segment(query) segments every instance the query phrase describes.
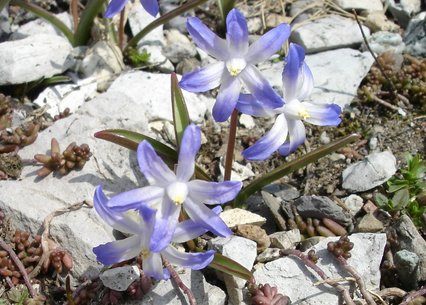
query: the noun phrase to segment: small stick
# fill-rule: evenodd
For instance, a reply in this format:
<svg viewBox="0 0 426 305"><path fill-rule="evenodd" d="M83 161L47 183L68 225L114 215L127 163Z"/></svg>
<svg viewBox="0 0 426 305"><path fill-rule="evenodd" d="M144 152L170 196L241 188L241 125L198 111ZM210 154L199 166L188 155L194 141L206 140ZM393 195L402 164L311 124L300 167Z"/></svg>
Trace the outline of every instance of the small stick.
<svg viewBox="0 0 426 305"><path fill-rule="evenodd" d="M118 32L118 45L121 51L123 50L124 44L124 25L125 13L125 9L123 9L120 13L119 23Z"/></svg>
<svg viewBox="0 0 426 305"><path fill-rule="evenodd" d="M163 258L163 263L166 268L167 268L171 275L171 279L173 279L180 289L187 295L190 305L197 305L195 298L190 288L189 288L184 284L179 276L176 271L167 260Z"/></svg>
<svg viewBox="0 0 426 305"><path fill-rule="evenodd" d="M24 266L23 265L21 261L11 247L0 237L0 247L7 251L10 257L14 263L18 268L22 276L30 294L33 299L36 295L37 295L30 282L30 280Z"/></svg>
<svg viewBox="0 0 426 305"><path fill-rule="evenodd" d="M284 249L286 250L281 250L281 254L289 256L296 257L301 260L304 264L312 269L325 281L331 286L335 288L342 296L346 304L347 305L355 305L355 303L350 296L348 289L347 289L341 285L331 279L326 275L324 271L313 262L304 254L300 251L298 250L288 249Z"/></svg>
<svg viewBox="0 0 426 305"><path fill-rule="evenodd" d="M421 296L426 294L426 285L423 286L419 289L421 290L411 292L407 294L403 300L400 304L401 305L408 305L411 301L415 299L416 297Z"/></svg>
<svg viewBox="0 0 426 305"><path fill-rule="evenodd" d="M77 30L79 21L78 14L79 8L78 10L79 2L78 0L71 0L71 12L73 19L74 27L74 31L76 31Z"/></svg>
<svg viewBox="0 0 426 305"><path fill-rule="evenodd" d="M393 105L381 99L375 95L373 94L371 94L371 98L375 101L386 107L387 107L395 111L396 111L403 116L407 115L406 114L405 111L401 108Z"/></svg>

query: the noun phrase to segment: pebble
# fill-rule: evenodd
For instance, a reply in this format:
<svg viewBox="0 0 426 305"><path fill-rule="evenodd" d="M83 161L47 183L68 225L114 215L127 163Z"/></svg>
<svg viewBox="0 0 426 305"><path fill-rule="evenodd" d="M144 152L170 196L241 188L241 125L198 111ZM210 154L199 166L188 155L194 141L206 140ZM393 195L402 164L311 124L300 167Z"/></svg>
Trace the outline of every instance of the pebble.
<svg viewBox="0 0 426 305"><path fill-rule="evenodd" d="M293 230L285 231L280 231L269 235L269 237L271 241L271 246L276 248L283 249L295 249L297 244L301 241L301 235L299 229L291 229Z"/></svg>
<svg viewBox="0 0 426 305"><path fill-rule="evenodd" d="M401 54L404 50L406 46L400 34L399 33L395 33L383 31L378 32L374 33L368 38L368 42L370 47L374 53L379 54L390 51L396 53ZM363 41L362 49L367 51L367 47Z"/></svg>
<svg viewBox="0 0 426 305"><path fill-rule="evenodd" d="M262 188L262 190L274 195L275 196L285 201L290 201L300 197L300 193L298 189L295 187L289 184L283 183L272 183Z"/></svg>
<svg viewBox="0 0 426 305"><path fill-rule="evenodd" d="M408 26L403 39L406 45L405 51L413 56L426 57L426 12L423 12L412 18Z"/></svg>
<svg viewBox="0 0 426 305"><path fill-rule="evenodd" d="M256 124L252 116L245 114L241 114L239 118L239 123L243 126L248 129L251 129L255 127L256 125Z"/></svg>
<svg viewBox="0 0 426 305"><path fill-rule="evenodd" d="M326 131L323 131L320 135L319 139L321 143L322 144L326 144L330 143L331 140Z"/></svg>
<svg viewBox="0 0 426 305"><path fill-rule="evenodd" d="M353 194L350 195L344 199L344 202L345 204L349 210L352 216L354 216L362 209L363 205L364 205L363 200L360 196Z"/></svg>
<svg viewBox="0 0 426 305"><path fill-rule="evenodd" d="M99 277L104 285L109 288L116 291L125 291L134 281L140 277L140 272L138 267L133 265L133 266L127 265L129 266L123 266L109 269L101 273Z"/></svg>
<svg viewBox="0 0 426 305"><path fill-rule="evenodd" d="M405 290L411 290L419 288L417 282L418 278L417 275L417 271L419 263L419 259L418 255L412 252L403 249L395 253L394 258L395 265L402 284Z"/></svg>
<svg viewBox="0 0 426 305"><path fill-rule="evenodd" d="M366 11L368 12L373 11L382 11L383 9L383 5L381 0L333 0L334 2L335 3L345 10L352 11L352 9Z"/></svg>
<svg viewBox="0 0 426 305"><path fill-rule="evenodd" d="M378 232L382 230L383 230L384 226L382 222L375 217L374 215L370 214L365 214L367 215L363 216L361 220L357 223L356 228L355 227L356 232L369 233Z"/></svg>
<svg viewBox="0 0 426 305"><path fill-rule="evenodd" d="M224 211L219 215L221 219L225 222L228 227L232 229L239 225L247 225L247 224L259 226L263 225L267 219L257 214L244 209L236 208L231 208L233 209L228 209Z"/></svg>
<svg viewBox="0 0 426 305"><path fill-rule="evenodd" d="M261 191L261 194L264 201L267 207L268 207L272 214L275 222L279 229L283 231L287 229L286 223L280 212L280 206L281 206L280 202L277 198L270 194L264 191Z"/></svg>
<svg viewBox="0 0 426 305"><path fill-rule="evenodd" d="M175 29L172 29L165 31L166 45L163 49L163 53L171 62L176 64L184 58L192 58L197 55L197 51L194 45L187 36Z"/></svg>
<svg viewBox="0 0 426 305"><path fill-rule="evenodd" d="M399 27L399 26L394 23L395 22L390 21L382 11L373 11L368 14L365 21L365 25L373 32L384 31L394 32L398 31Z"/></svg>
<svg viewBox="0 0 426 305"><path fill-rule="evenodd" d="M255 241L257 245L257 252L259 253L263 251L269 247L271 243L270 239L266 233L266 231L259 226L255 225L245 224L241 224L236 226L235 230L235 234L251 240Z"/></svg>
<svg viewBox="0 0 426 305"><path fill-rule="evenodd" d="M265 263L279 258L282 257L281 250L282 249L274 248L267 248L266 250L261 253L257 256L256 261L260 263Z"/></svg>

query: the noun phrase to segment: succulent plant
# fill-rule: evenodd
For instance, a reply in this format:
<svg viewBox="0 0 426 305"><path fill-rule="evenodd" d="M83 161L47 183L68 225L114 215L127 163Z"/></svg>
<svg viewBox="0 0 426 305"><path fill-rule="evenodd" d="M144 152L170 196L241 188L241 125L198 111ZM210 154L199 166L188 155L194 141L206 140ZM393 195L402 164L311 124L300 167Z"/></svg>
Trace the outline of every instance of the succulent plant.
<svg viewBox="0 0 426 305"><path fill-rule="evenodd" d="M327 245L327 250L335 256L338 257L342 257L346 259L350 258L351 256L350 250L352 250L354 245L349 239L347 235L343 236L341 236L341 238L336 242L329 242Z"/></svg>
<svg viewBox="0 0 426 305"><path fill-rule="evenodd" d="M285 296L279 293L276 287L273 287L268 284L264 284L266 285L259 285L258 287L253 294L251 301L253 305L285 305L289 304L289 300L288 296Z"/></svg>

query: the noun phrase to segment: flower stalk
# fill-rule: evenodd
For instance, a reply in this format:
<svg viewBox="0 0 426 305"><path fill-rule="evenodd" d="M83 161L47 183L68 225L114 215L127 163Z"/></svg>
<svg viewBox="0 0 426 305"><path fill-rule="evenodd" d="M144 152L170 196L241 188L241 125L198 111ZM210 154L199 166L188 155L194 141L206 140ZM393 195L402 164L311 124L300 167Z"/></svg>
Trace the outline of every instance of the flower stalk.
<svg viewBox="0 0 426 305"><path fill-rule="evenodd" d="M229 133L228 140L225 163L224 176L224 181L227 181L231 179L232 166L233 160L235 143L237 126L238 112L235 108L231 116Z"/></svg>

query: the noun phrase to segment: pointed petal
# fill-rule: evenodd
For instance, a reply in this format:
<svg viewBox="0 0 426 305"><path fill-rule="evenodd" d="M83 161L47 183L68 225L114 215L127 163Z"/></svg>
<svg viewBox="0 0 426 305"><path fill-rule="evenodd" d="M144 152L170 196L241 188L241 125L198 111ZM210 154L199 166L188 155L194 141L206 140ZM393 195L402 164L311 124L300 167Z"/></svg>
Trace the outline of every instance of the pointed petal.
<svg viewBox="0 0 426 305"><path fill-rule="evenodd" d="M161 207L158 211L154 228L152 234L150 244L150 251L159 252L169 245L172 239L176 226L178 222L178 218L180 210L180 204L179 206L174 203L165 195Z"/></svg>
<svg viewBox="0 0 426 305"><path fill-rule="evenodd" d="M195 44L205 52L219 60L226 60L228 57L228 52L227 45L225 40L219 37L214 33L196 17L192 17L187 19L187 29L193 40Z"/></svg>
<svg viewBox="0 0 426 305"><path fill-rule="evenodd" d="M143 7L148 13L154 17L158 14L159 10L159 5L157 0L140 0L141 3Z"/></svg>
<svg viewBox="0 0 426 305"><path fill-rule="evenodd" d="M96 211L105 222L112 227L117 230L124 233L139 234L141 230L141 226L131 218L122 213L114 211L107 207L108 203L108 198L104 194L101 186L98 186L95 191L94 200L94 207Z"/></svg>
<svg viewBox="0 0 426 305"><path fill-rule="evenodd" d="M163 265L162 260L160 253L151 252L149 256L144 258L143 262L143 266L142 266L144 274L145 274L154 278L157 280L164 280L168 279L168 273L165 273L163 269Z"/></svg>
<svg viewBox="0 0 426 305"><path fill-rule="evenodd" d="M176 172L176 176L179 181L184 182L189 181L194 173L195 162L195 158L200 148L201 144L201 133L199 128L195 124L191 124L186 127L182 139L182 143L180 147L179 154L179 158L177 167Z"/></svg>
<svg viewBox="0 0 426 305"><path fill-rule="evenodd" d="M179 251L172 246L167 247L162 253L162 254L170 263L188 268L195 270L199 270L204 268L210 264L214 257L215 251L212 250L204 252L194 253L187 253Z"/></svg>
<svg viewBox="0 0 426 305"><path fill-rule="evenodd" d="M299 86L298 91L298 97L296 97L300 100L303 100L308 97L311 93L314 87L314 79L311 71L307 64L304 61L302 64L301 71L299 76L298 85Z"/></svg>
<svg viewBox="0 0 426 305"><path fill-rule="evenodd" d="M213 233L219 236L226 237L233 233L232 232L223 221L222 219L206 206L203 204L193 202L188 196L184 204L184 208L190 218L191 219L206 228Z"/></svg>
<svg viewBox="0 0 426 305"><path fill-rule="evenodd" d="M234 109L238 99L241 90L241 86L240 82L238 78L231 76L228 72L224 72L222 79L222 83L212 111L215 121L220 122L226 121L229 117Z"/></svg>
<svg viewBox="0 0 426 305"><path fill-rule="evenodd" d="M247 65L246 67L239 75L248 91L258 100L262 103L268 108L278 108L283 106L284 102L280 96L275 92L266 79L260 72L257 68L252 65Z"/></svg>
<svg viewBox="0 0 426 305"><path fill-rule="evenodd" d="M194 202L201 204L201 203L208 204L222 204L230 201L234 199L241 189L242 185L243 184L239 181L209 182L200 180L193 180L188 183L189 191L189 195Z"/></svg>
<svg viewBox="0 0 426 305"><path fill-rule="evenodd" d="M284 156L285 156L296 150L298 147L304 143L306 135L305 134L305 128L302 121L300 120L288 120L289 140L290 141L282 145L279 149L279 153Z"/></svg>
<svg viewBox="0 0 426 305"><path fill-rule="evenodd" d="M125 239L111 242L94 247L93 250L96 256L98 261L105 265L109 265L127 260L136 257L141 252L140 238L138 235L134 235Z"/></svg>
<svg viewBox="0 0 426 305"><path fill-rule="evenodd" d="M226 26L227 30L226 37L227 43L232 57L243 57L247 53L249 44L248 37L248 30L247 23L245 18L238 10L234 8L228 14L226 20Z"/></svg>
<svg viewBox="0 0 426 305"><path fill-rule="evenodd" d="M129 0L111 0L105 12L104 17L107 18L111 18L118 13L124 8L128 1Z"/></svg>
<svg viewBox="0 0 426 305"><path fill-rule="evenodd" d="M288 38L290 34L290 26L283 23L263 35L255 42L250 46L247 54L245 57L246 61L252 64L262 62L268 59L280 49L284 43Z"/></svg>
<svg viewBox="0 0 426 305"><path fill-rule="evenodd" d="M282 145L285 141L287 137L288 129L287 125L287 121L283 113L277 116L277 117L275 122L270 131L261 138L254 144L248 148L243 151L242 154L246 159L251 160L263 160L267 158Z"/></svg>
<svg viewBox="0 0 426 305"><path fill-rule="evenodd" d="M274 112L270 109L265 107L265 105L261 102L256 99L253 95L249 94L240 94L239 97L236 107L240 112L246 114L258 117L264 117L273 116Z"/></svg>
<svg viewBox="0 0 426 305"><path fill-rule="evenodd" d="M141 171L149 182L150 184L163 185L167 185L171 181L176 180L175 174L172 172L164 162L157 154L152 146L148 141L144 140L138 145L137 154L138 163Z"/></svg>
<svg viewBox="0 0 426 305"><path fill-rule="evenodd" d="M130 191L124 192L114 196L108 201L107 206L113 210L122 212L131 209L137 209L142 207L140 206L155 206L161 201L164 194L164 189L160 187L156 186L145 186L147 187L138 188Z"/></svg>
<svg viewBox="0 0 426 305"><path fill-rule="evenodd" d="M290 101L294 99L297 99L298 95L299 77L300 71L304 58L304 49L300 46L291 42L288 52L287 56L285 60L286 62L283 71L282 75L283 83L284 97L286 101Z"/></svg>
<svg viewBox="0 0 426 305"><path fill-rule="evenodd" d="M309 118L305 119L305 121L315 125L322 126L337 126L341 121L340 117L341 109L338 105L334 104L329 104L321 105L305 102L301 103L304 104L306 109L307 109L310 116Z"/></svg>
<svg viewBox="0 0 426 305"><path fill-rule="evenodd" d="M219 86L221 81L225 66L225 62L219 62L211 64L204 67L191 72L187 73L183 75L181 80L178 85L183 89L187 91L194 92L204 92L210 90Z"/></svg>

